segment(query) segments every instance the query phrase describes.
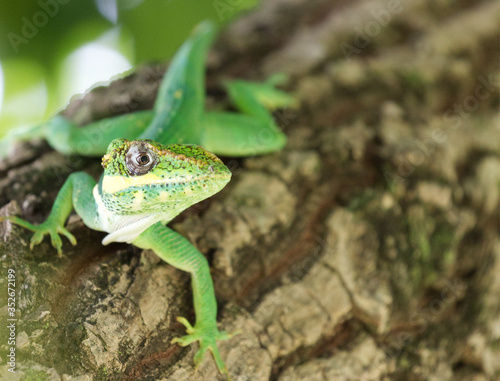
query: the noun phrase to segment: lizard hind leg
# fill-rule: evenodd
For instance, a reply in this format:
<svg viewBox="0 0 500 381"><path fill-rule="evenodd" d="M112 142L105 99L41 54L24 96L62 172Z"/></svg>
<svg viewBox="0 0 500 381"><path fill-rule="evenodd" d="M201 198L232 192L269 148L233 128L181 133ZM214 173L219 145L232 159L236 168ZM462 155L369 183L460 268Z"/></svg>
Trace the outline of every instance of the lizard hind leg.
<svg viewBox="0 0 500 381"><path fill-rule="evenodd" d="M242 156L250 156L264 154L274 152L283 148L286 144L287 139L285 134L279 129L271 119L263 120L249 115L230 112L211 112L204 115L204 121L206 132L202 145L208 150L218 155L233 156L237 157Z"/></svg>
<svg viewBox="0 0 500 381"><path fill-rule="evenodd" d="M275 87L286 82L288 78L283 74L278 73L271 76L264 82L253 82L241 80L236 80L226 81L224 84L231 100L236 106L240 110L246 114L261 118L267 118L271 117L269 110L274 110L278 108L296 108L298 105L297 100L289 94Z"/></svg>
<svg viewBox="0 0 500 381"><path fill-rule="evenodd" d="M270 153L282 149L286 144L286 136L276 125L272 111L278 108L295 108L297 104L296 100L290 95L274 87L287 79L282 75L278 74L270 77L267 81L259 83L237 80L224 82L233 104L243 113L229 112L209 112L204 114L203 121L205 128L204 139L202 145L209 150L217 154L231 156L250 156Z"/></svg>

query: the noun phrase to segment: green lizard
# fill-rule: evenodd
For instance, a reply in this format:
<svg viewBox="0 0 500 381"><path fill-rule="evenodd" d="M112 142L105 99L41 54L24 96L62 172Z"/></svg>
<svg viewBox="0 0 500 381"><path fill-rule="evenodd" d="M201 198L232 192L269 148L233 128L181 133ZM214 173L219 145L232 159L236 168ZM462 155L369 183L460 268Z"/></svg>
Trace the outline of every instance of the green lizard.
<svg viewBox="0 0 500 381"><path fill-rule="evenodd" d="M254 83L235 81L226 83L230 98L243 113L217 112L204 112L204 61L209 46L214 37L215 29L211 23L205 22L198 26L173 59L160 87L154 109L102 120L81 129L59 115L28 133L12 135L5 140L10 142L12 138L45 137L54 148L63 153L77 153L91 155L101 155L106 152L102 160L104 172L98 183L85 172L76 172L69 176L57 196L50 214L46 221L39 225L34 225L14 216L2 218L35 232L31 240L31 249L49 234L53 246L62 254L61 234L67 237L72 244L76 244L76 239L64 226L66 219L74 208L88 227L109 233L103 240L103 244L114 242L128 242L144 249L151 249L166 262L191 274L196 323L193 327L184 317L177 318L187 329L187 335L171 341L185 346L199 340L200 348L194 357L195 366L201 362L207 350L211 351L219 371L229 377L229 373L220 355L216 341L228 338L228 334L218 330L216 323L217 306L207 260L189 241L165 225L186 208L220 191L230 179L232 173L213 153L238 156L271 152L280 149L286 142L285 136L276 126L268 109L294 105L293 97L275 89L277 76L265 83ZM81 141L88 141L88 136L94 137L91 149L81 150Z"/></svg>

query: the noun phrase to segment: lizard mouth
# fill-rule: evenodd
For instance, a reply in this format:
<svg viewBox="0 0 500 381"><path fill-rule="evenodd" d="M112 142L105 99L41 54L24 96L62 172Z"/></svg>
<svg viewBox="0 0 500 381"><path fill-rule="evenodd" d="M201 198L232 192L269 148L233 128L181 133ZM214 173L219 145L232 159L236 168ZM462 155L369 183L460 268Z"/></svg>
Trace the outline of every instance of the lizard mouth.
<svg viewBox="0 0 500 381"><path fill-rule="evenodd" d="M153 174L146 174L142 176L129 177L123 176L104 176L102 184L103 193L113 193L123 191L130 188L161 188L166 190L171 189L187 188L191 185L208 190L216 188L221 189L227 184L231 177L231 173L229 171L226 173L201 175L183 178L171 178L167 179L161 178Z"/></svg>

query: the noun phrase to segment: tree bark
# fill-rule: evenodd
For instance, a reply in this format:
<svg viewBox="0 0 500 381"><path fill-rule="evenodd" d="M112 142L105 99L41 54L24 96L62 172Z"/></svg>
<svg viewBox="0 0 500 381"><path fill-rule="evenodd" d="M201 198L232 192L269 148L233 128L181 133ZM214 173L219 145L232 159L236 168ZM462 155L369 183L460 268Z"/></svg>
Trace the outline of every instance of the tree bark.
<svg viewBox="0 0 500 381"><path fill-rule="evenodd" d="M242 333L219 345L233 380L492 380L500 376L500 261L499 222L500 144L499 123L499 6L497 1L392 1L269 0L224 30L209 57L207 87L209 108L229 107L219 85L222 78L263 79L277 71L291 76L287 89L301 102L298 110L281 110L274 115L290 139L285 150L270 155L243 159L223 158L235 176L220 194L187 210L170 225L188 238L209 258L219 306L220 328ZM222 380L211 358L205 360L196 373L192 365L196 344L185 348L170 344L170 339L184 334L184 327L174 320L179 315L194 319L189 275L165 264L152 253L123 244L100 245L105 234L87 229L77 215L69 218L68 228L78 239L77 247L64 242L64 258L58 258L48 239L29 251L30 235L23 228L0 223L2 265L1 288L7 290L7 269L15 269L17 297L17 373L12 375L2 366L1 379L100 380ZM63 180L74 170L86 170L97 178L100 173L99 160L65 157L52 151L43 141L19 145L0 165L0 215L18 214L37 224L46 218ZM65 114L81 123L119 113L151 107L164 66L147 66L107 87L97 89L68 107ZM2 321L7 320L6 292L2 292ZM0 345L3 364L9 349L3 341Z"/></svg>

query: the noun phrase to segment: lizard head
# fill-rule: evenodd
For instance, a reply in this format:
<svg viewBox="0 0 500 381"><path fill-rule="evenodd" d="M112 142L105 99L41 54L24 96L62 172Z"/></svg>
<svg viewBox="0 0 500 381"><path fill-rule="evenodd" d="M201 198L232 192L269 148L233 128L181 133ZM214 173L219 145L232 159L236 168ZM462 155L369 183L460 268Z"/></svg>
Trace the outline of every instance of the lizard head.
<svg viewBox="0 0 500 381"><path fill-rule="evenodd" d="M168 216L176 215L188 207L219 192L227 183L230 179L231 173L218 157L199 146L174 144L164 145L148 140L129 141L124 139L116 139L110 143L106 154L101 161L104 171L101 186L102 199L106 207L110 212L118 214L133 214L164 213Z"/></svg>

